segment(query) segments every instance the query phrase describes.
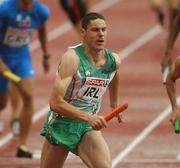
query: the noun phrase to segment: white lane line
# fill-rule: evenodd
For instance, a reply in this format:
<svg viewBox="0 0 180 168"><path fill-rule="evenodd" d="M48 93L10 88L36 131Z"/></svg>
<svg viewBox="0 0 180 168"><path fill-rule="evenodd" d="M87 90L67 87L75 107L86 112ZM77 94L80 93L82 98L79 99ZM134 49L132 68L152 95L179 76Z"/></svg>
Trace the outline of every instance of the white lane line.
<svg viewBox="0 0 180 168"><path fill-rule="evenodd" d="M158 25L156 25L148 31L133 42L124 49L119 52L119 55L122 60L126 58L131 54L141 47L142 46L151 40L158 35L161 31L162 30L160 26ZM128 155L131 150L145 138L145 134L146 136L155 128L154 126L159 124L161 121L162 116L164 119L164 115L161 115L157 121L157 119L155 120L154 121L150 127L145 128L142 134L138 134L140 135L126 148L119 154L118 155L114 160L113 158L112 164L114 168L124 157ZM170 106L168 106L168 110L165 110L165 117L169 114L170 110Z"/></svg>
<svg viewBox="0 0 180 168"><path fill-rule="evenodd" d="M176 158L176 159L180 161L180 153L179 153Z"/></svg>
<svg viewBox="0 0 180 168"><path fill-rule="evenodd" d="M134 148L148 136L161 122L170 114L171 110L171 106L169 105L166 109L150 123L136 138L121 152L119 153L115 159L113 159L113 168L115 168L118 164L119 163L131 152ZM178 97L177 99L178 105L180 102L180 97Z"/></svg>
<svg viewBox="0 0 180 168"><path fill-rule="evenodd" d="M44 107L39 111L33 115L33 120L32 118L34 124L36 122L44 116L46 115L49 110L49 105L47 105Z"/></svg>
<svg viewBox="0 0 180 168"><path fill-rule="evenodd" d="M72 29L72 24L71 26L70 22L66 21L68 22L65 22L62 26L62 24L60 25L56 28L50 32L48 34L48 42L52 42L51 41L56 39L57 38L61 36L65 33ZM30 50L31 52L41 47L40 46L39 40L36 40L32 42L29 47L30 47Z"/></svg>
<svg viewBox="0 0 180 168"><path fill-rule="evenodd" d="M0 141L0 147L1 147L6 144L11 140L12 140L13 136L14 135L10 132L8 133L1 138Z"/></svg>
<svg viewBox="0 0 180 168"><path fill-rule="evenodd" d="M38 121L40 119L45 115L46 115L49 109L49 105L46 106L39 111L33 115L33 119L32 122L34 123ZM12 132L10 132L8 133L0 139L0 147L1 147L6 144L11 140L12 140L12 139L14 136Z"/></svg>
<svg viewBox="0 0 180 168"><path fill-rule="evenodd" d="M130 158L132 159L126 159L121 162L124 163L133 163L144 164L144 163L148 164L152 163L150 164L155 163L155 164L162 163L179 163L180 161L180 160L173 159L167 158L148 158L140 159L136 159Z"/></svg>
<svg viewBox="0 0 180 168"><path fill-rule="evenodd" d="M65 33L69 31L72 27L69 21L68 21L61 25L60 25L56 28L50 32L48 34L48 42L49 42L58 38L64 34ZM106 0L104 0L94 6L94 10L101 12L109 8L115 4L116 3L123 0L110 0L112 1ZM42 117L46 114L49 108L48 105L41 110L36 112L33 117L33 123L35 122ZM13 138L13 134L10 132L6 134L1 138L0 139L0 147L1 147L9 142ZM36 41L31 42L29 47L30 47L31 52L39 48L40 46L40 44L38 40L34 40ZM36 119L37 117L37 120Z"/></svg>
<svg viewBox="0 0 180 168"><path fill-rule="evenodd" d="M105 0L101 2L96 5L93 10L100 12L103 11L116 4L118 2L123 0Z"/></svg>
<svg viewBox="0 0 180 168"><path fill-rule="evenodd" d="M124 59L134 52L138 49L145 44L150 41L160 33L161 33L162 29L159 25L156 25L147 32L134 41L127 47L121 51L120 50L119 54L122 60L123 59Z"/></svg>

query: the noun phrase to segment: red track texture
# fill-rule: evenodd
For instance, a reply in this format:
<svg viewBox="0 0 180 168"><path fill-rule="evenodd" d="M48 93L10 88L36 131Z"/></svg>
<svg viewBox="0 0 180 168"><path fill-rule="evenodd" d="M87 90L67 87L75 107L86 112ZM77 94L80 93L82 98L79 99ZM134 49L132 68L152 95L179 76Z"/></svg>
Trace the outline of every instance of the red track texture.
<svg viewBox="0 0 180 168"><path fill-rule="evenodd" d="M164 112L169 104L168 98L166 94L165 88L162 83L162 78L160 66L160 62L164 52L166 34L166 30L162 31L130 53L125 55L127 57L122 59L121 72L121 84L119 92L121 103L128 102L129 108L124 112L125 123L119 125L115 118L108 122L108 127L103 130L103 134L110 148L113 161L113 167L122 168L122 167L131 168L180 168L180 162L177 158L178 154L180 158L180 135L175 135L169 121L167 116L146 134L144 132L147 127ZM106 3L113 2L115 3L100 12L107 18L108 30L108 40L107 47L116 52L121 54L124 49L130 49L130 44L134 43L138 38L145 34L157 24L155 16L151 10L149 5L148 0L93 0L95 6L100 3ZM32 51L33 64L36 72L35 115L47 105L58 62L62 55L66 50L68 46L76 44L80 41L76 33L72 28L59 36L54 39L49 41L49 46L52 57L51 62L52 64L51 71L48 75L44 75L41 65L41 50L38 48ZM40 159L19 159L15 157L17 142L17 138L14 138L0 148L0 168L39 168ZM51 16L48 25L48 33L59 27L61 27L67 22L67 18L59 7L57 1L53 1L43 0L49 7L51 11ZM28 143L32 150L41 152L43 139L39 134L45 115L33 124ZM74 155L70 155L65 164L64 168L76 168L85 167L81 160ZM3 117L6 125L5 133L0 136L0 141L10 130L9 124L10 114L9 106L3 113ZM110 111L108 94L105 95L100 114L104 115ZM180 51L178 47L180 43L177 39L173 53L173 60ZM180 91L178 87L176 91ZM142 133L142 137L138 136Z"/></svg>

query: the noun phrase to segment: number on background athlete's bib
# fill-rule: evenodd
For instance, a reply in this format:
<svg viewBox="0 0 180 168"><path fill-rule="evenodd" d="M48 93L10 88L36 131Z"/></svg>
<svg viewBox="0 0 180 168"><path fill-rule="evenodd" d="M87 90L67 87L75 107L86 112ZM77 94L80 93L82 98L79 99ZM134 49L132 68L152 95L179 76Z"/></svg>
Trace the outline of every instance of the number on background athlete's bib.
<svg viewBox="0 0 180 168"><path fill-rule="evenodd" d="M21 30L13 28L8 28L8 29L5 36L4 40L4 44L5 44L11 47L21 47L21 46L29 44L30 40L31 40L32 30L28 29L24 30L21 29Z"/></svg>

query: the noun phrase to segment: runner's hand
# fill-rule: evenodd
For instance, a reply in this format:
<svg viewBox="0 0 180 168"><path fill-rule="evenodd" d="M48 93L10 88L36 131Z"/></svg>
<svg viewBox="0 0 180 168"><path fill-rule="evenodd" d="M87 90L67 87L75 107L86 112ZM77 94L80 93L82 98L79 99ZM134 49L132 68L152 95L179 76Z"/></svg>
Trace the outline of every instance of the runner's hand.
<svg viewBox="0 0 180 168"><path fill-rule="evenodd" d="M90 116L88 121L90 125L91 125L94 130L99 130L107 126L107 123L102 116L96 115L92 115Z"/></svg>
<svg viewBox="0 0 180 168"><path fill-rule="evenodd" d="M120 115L116 116L119 123L121 123L125 122L122 114L118 114Z"/></svg>
<svg viewBox="0 0 180 168"><path fill-rule="evenodd" d="M6 66L3 61L0 59L0 72L2 75L4 71L10 71L8 67L7 68L7 64Z"/></svg>
<svg viewBox="0 0 180 168"><path fill-rule="evenodd" d="M119 123L125 122L122 114L123 113L119 114L116 116ZM117 104L111 104L112 111L113 110L117 107Z"/></svg>

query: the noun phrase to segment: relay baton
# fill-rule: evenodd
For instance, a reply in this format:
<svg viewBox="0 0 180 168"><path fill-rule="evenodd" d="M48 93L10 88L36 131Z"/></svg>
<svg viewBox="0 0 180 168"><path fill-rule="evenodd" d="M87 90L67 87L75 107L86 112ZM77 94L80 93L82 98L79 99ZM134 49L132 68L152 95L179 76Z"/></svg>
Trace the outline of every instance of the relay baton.
<svg viewBox="0 0 180 168"><path fill-rule="evenodd" d="M125 104L119 106L105 116L104 117L105 120L108 121L112 119L112 118L116 116L120 113L127 109L128 108L128 104L127 103L123 103Z"/></svg>
<svg viewBox="0 0 180 168"><path fill-rule="evenodd" d="M175 127L175 133L178 134L180 133L180 119L179 118L175 118L174 129Z"/></svg>
<svg viewBox="0 0 180 168"><path fill-rule="evenodd" d="M18 76L9 71L5 71L4 73L3 71L3 76L15 82L20 82L21 78Z"/></svg>

